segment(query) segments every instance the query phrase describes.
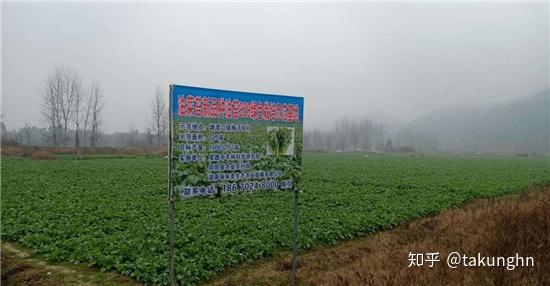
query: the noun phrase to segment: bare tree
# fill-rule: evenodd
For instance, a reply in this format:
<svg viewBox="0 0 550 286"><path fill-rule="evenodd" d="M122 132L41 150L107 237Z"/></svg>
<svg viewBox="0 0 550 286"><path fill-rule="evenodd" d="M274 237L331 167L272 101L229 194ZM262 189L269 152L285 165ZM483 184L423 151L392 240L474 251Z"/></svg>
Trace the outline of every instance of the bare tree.
<svg viewBox="0 0 550 286"><path fill-rule="evenodd" d="M359 124L360 141L359 144L360 148L365 151L369 151L371 148L371 141L372 143L371 133L372 125L370 121L366 118L364 118Z"/></svg>
<svg viewBox="0 0 550 286"><path fill-rule="evenodd" d="M152 104L152 115L151 128L156 137L156 146L159 147L163 144L166 133L168 126L168 117L167 106L162 88L158 87L157 86L154 96Z"/></svg>
<svg viewBox="0 0 550 286"><path fill-rule="evenodd" d="M72 117L72 115L75 109L74 108L77 98L80 98L82 85L82 80L76 71L76 70L69 68L65 67L65 68L60 69L61 78L62 90L61 96L58 97L63 129L63 146L65 146L68 138L69 121Z"/></svg>
<svg viewBox="0 0 550 286"><path fill-rule="evenodd" d="M384 149L386 138L386 130L384 126L380 124L375 124L373 127L374 130L373 135L373 142L375 150L380 151Z"/></svg>
<svg viewBox="0 0 550 286"><path fill-rule="evenodd" d="M152 131L150 127L147 127L145 131L145 134L146 144L148 148L152 148L154 139L154 136Z"/></svg>
<svg viewBox="0 0 550 286"><path fill-rule="evenodd" d="M348 129L350 145L352 151L358 151L358 148L361 135L360 133L359 124L357 121L351 121L349 124Z"/></svg>
<svg viewBox="0 0 550 286"><path fill-rule="evenodd" d="M45 120L51 135L51 141L54 146L59 146L59 139L61 126L59 102L60 100L57 98L61 96L62 84L62 78L59 70L55 70L47 76L44 89L42 93L42 114Z"/></svg>
<svg viewBox="0 0 550 286"><path fill-rule="evenodd" d="M67 133L69 129L69 122L72 118L73 113L75 109L75 103L81 95L82 79L74 69L66 67L58 67L47 76L44 89L42 95L42 112L43 116L46 121L52 135L53 144L57 146L61 141L65 147L68 138Z"/></svg>
<svg viewBox="0 0 550 286"><path fill-rule="evenodd" d="M101 124L102 124L102 112L104 103L103 100L103 91L98 83L94 83L91 88L90 95L87 108L85 124L85 131L89 123L90 125L90 144L93 148L97 147L99 141Z"/></svg>
<svg viewBox="0 0 550 286"><path fill-rule="evenodd" d="M6 113L0 112L0 135L1 135L7 132L7 130L6 126L4 122L4 118L5 114Z"/></svg>
<svg viewBox="0 0 550 286"><path fill-rule="evenodd" d="M80 125L82 124L83 116L82 117L83 109L84 93L81 89L80 86L78 89L74 90L73 99L74 101L72 113L73 113L72 120L75 126L75 147L78 148L80 147L80 138L79 134L80 130ZM81 87L81 81L79 84Z"/></svg>
<svg viewBox="0 0 550 286"><path fill-rule="evenodd" d="M98 82L93 82L90 88L90 91L88 96L86 100L86 108L84 117L83 136L83 145L86 146L87 144L88 132L88 128L91 122L90 121L92 110L92 98L94 97L94 93L99 93L101 92L100 87Z"/></svg>
<svg viewBox="0 0 550 286"><path fill-rule="evenodd" d="M337 142L337 146L341 149L338 149L343 152L347 149L349 138L348 138L350 122L348 118L343 118L335 122L334 127L334 131Z"/></svg>
<svg viewBox="0 0 550 286"><path fill-rule="evenodd" d="M30 146L32 142L32 137L31 128L26 122L25 125L21 130L22 135L23 139L23 144L27 146Z"/></svg>

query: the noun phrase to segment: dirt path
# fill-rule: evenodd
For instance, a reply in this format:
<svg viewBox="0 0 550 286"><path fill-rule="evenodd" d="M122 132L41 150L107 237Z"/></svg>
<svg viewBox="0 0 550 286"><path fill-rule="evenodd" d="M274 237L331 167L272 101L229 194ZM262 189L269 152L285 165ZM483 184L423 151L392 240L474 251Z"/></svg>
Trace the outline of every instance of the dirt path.
<svg viewBox="0 0 550 286"><path fill-rule="evenodd" d="M65 263L55 263L47 262L43 259L37 256L33 256L14 243L6 242L2 242L1 249L1 285L35 285L39 286L78 285L84 286L103 285L141 285L130 279L113 273L106 273L81 265L77 265Z"/></svg>
<svg viewBox="0 0 550 286"><path fill-rule="evenodd" d="M448 210L437 216L414 221L393 230L346 242L333 247L315 249L299 255L298 285L550 285L550 186L534 188L528 192L495 199L477 200L462 207ZM290 256L286 254L270 260L241 266L228 271L209 283L215 285L289 285L289 264ZM516 252L521 256L533 256L535 263L535 267L518 267L510 271L503 267L459 267L455 269L449 268L446 263L447 254L455 251L472 257L478 253L488 256L514 256ZM431 269L426 261L422 267L409 267L409 252L418 253L428 253L439 252L439 261Z"/></svg>

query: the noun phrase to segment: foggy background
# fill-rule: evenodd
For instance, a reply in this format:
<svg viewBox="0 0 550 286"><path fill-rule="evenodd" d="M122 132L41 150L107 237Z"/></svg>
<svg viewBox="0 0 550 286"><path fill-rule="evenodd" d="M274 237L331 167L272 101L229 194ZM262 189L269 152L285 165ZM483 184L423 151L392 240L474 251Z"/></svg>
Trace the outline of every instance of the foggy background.
<svg viewBox="0 0 550 286"><path fill-rule="evenodd" d="M100 145L137 145L140 141L122 143L106 136L116 132L142 134L151 126L151 105L157 88L167 99L169 83L223 89L300 96L305 98L305 148L313 150L351 151L363 150L378 151L407 147L427 151L476 151L549 153L549 10L548 3L534 3L179 3L59 3L2 3L2 122L15 141L25 142L20 133L22 127L45 128L30 145L51 144L44 137L48 127L41 113L41 102L46 78L58 67L67 67L75 70L81 78L84 93L89 93L92 82L98 82L103 91L104 104L101 131L104 135ZM362 139L369 131L372 136Z"/></svg>

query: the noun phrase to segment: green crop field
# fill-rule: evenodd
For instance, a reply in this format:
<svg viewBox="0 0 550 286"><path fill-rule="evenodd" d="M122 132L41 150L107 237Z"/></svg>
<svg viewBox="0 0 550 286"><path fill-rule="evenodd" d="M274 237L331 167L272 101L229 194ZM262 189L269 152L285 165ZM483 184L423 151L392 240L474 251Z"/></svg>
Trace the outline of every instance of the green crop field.
<svg viewBox="0 0 550 286"><path fill-rule="evenodd" d="M109 271L116 271L150 284L165 284L167 280L167 213L166 190L167 163L161 158L92 158L85 160L66 159L35 161L19 158L3 157L1 185L2 239L15 241L52 260L81 262ZM301 249L324 245L393 227L410 219L431 214L473 198L496 196L521 190L534 183L550 183L550 162L547 158L491 157L458 157L432 156L420 157L372 156L340 154L305 154L304 159L304 189L300 197L300 216L299 241ZM268 256L277 251L289 249L291 238L292 193L271 191L216 198L197 198L176 203L176 276L179 283L186 284L212 277L215 273L241 262Z"/></svg>

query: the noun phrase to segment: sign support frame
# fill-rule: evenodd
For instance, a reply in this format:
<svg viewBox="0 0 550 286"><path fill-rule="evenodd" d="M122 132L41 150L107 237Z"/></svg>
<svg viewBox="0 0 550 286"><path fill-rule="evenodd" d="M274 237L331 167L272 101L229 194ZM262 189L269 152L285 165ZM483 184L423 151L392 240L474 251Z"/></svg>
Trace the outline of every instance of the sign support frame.
<svg viewBox="0 0 550 286"><path fill-rule="evenodd" d="M293 217L292 240L292 249L291 272L291 285L294 286L296 285L296 279L297 257L297 243L298 221L298 195L299 191L298 188L293 188Z"/></svg>
<svg viewBox="0 0 550 286"><path fill-rule="evenodd" d="M168 286L176 286L175 275L175 264L174 260L175 244L175 201L178 196L174 194L172 178L173 176L172 171L174 167L174 152L173 148L174 144L174 122L178 122L174 120L174 108L179 108L174 105L174 92L180 88L187 88L209 90L204 88L188 87L170 84L169 95L169 120L168 157L169 166L168 169L168 179L167 198L169 215L168 220L169 249L168 256ZM299 208L299 203L298 198L300 189L296 184L295 180L292 189L293 193L292 238L291 278L291 285L296 286L298 240ZM209 89L215 92L221 92L242 94L256 96L265 96L269 98L280 97L292 98L292 104L296 105L299 123L300 119L303 123L303 98L277 95L248 93L242 92L217 90ZM299 127L302 133L302 122ZM300 168L302 168L300 159ZM271 99L276 102L280 101ZM275 103L269 102L273 105Z"/></svg>
<svg viewBox="0 0 550 286"><path fill-rule="evenodd" d="M168 200L169 220L168 224L169 238L169 244L168 267L168 286L175 286L174 273L174 258L175 224L175 212L174 195L172 185L172 159L173 161L172 146L173 142L172 141L173 128L172 119L172 93L173 85L170 85L169 94L169 130L168 159L169 163L168 174Z"/></svg>

